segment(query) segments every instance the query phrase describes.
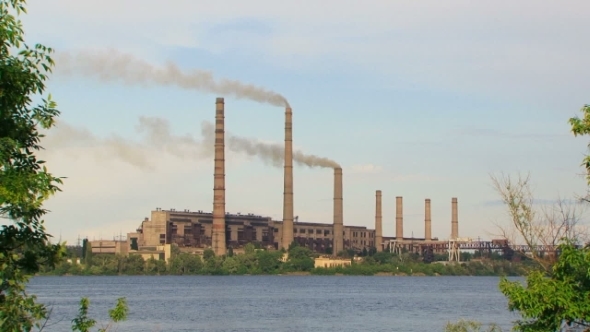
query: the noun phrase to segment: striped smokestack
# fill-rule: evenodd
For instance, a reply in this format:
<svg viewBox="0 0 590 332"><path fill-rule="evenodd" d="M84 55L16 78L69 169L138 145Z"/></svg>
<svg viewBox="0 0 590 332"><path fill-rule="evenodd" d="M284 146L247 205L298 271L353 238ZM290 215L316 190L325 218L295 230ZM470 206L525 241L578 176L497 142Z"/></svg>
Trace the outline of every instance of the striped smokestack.
<svg viewBox="0 0 590 332"><path fill-rule="evenodd" d="M451 238L453 239L457 239L459 235L458 234L458 209L457 204L458 206L457 198L452 198L452 219L451 221L452 225Z"/></svg>
<svg viewBox="0 0 590 332"><path fill-rule="evenodd" d="M431 235L431 199L425 199L425 241L431 241L432 236Z"/></svg>
<svg viewBox="0 0 590 332"><path fill-rule="evenodd" d="M403 239L403 197L397 195L396 200L396 239L399 240Z"/></svg>
<svg viewBox="0 0 590 332"><path fill-rule="evenodd" d="M285 138L284 161L284 191L283 214L282 237L282 248L288 249L293 240L293 221L294 217L293 186L293 164L292 141L292 109L288 106L285 112Z"/></svg>
<svg viewBox="0 0 590 332"><path fill-rule="evenodd" d="M333 223L333 255L337 254L344 249L343 238L343 189L342 168L338 167L334 169L334 216Z"/></svg>
<svg viewBox="0 0 590 332"><path fill-rule="evenodd" d="M212 247L216 255L224 255L226 252L225 215L225 167L224 156L225 152L224 137L224 98L216 98L216 115L215 136L214 179L214 190L213 213L212 236Z"/></svg>
<svg viewBox="0 0 590 332"><path fill-rule="evenodd" d="M377 189L376 194L376 203L375 226L375 245L377 253L383 251L382 241L383 243L382 234L382 191Z"/></svg>

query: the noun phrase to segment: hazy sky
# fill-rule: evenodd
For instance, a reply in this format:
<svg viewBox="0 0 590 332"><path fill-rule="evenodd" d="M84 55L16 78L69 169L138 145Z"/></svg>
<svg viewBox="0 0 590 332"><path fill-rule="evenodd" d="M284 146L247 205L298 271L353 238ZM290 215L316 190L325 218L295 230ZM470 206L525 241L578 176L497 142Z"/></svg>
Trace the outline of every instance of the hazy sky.
<svg viewBox="0 0 590 332"><path fill-rule="evenodd" d="M344 170L344 224L374 227L375 189L383 190L384 235L394 236L395 196L404 196L404 236L424 236L424 198L432 198L432 235L447 239L450 233L451 197L459 197L459 235L489 238L493 222L506 222L489 179L490 172L531 172L537 197L542 201L586 192L580 166L588 139L572 137L567 122L589 100L589 1L440 1L331 0L313 1L215 1L91 0L29 0L29 15L23 17L28 43L41 42L61 52L124 52L160 67L171 61L184 70L208 70L217 78L235 79L284 94L293 107L295 148L340 162ZM48 87L62 112L61 127L47 138L44 156L53 174L66 177L62 192L46 203L51 212L46 219L48 231L72 243L77 237L104 238L134 230L154 207L212 211L213 161L199 142L202 121L214 121L215 97L226 97L226 130L235 135L279 143L283 141L284 108L196 90L106 81L83 75L66 75L59 62ZM226 170L226 211L282 217L283 169L247 156L228 152ZM299 166L294 169L295 214L302 221L332 223L333 172L329 169L311 169ZM145 127L150 124L155 131L146 135Z"/></svg>

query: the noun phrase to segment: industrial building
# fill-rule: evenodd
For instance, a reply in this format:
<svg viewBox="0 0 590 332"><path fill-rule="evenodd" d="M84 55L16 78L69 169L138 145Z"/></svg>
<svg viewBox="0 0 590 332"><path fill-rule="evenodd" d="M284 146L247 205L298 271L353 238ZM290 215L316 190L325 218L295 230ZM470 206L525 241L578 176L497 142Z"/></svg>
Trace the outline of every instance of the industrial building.
<svg viewBox="0 0 590 332"><path fill-rule="evenodd" d="M127 233L127 240L117 241L100 240L90 242L93 253L125 254L134 253L149 255L151 251L157 257L162 257L164 251L169 251L169 245L176 245L184 252L202 253L205 249L214 247L214 216L212 212L182 210L157 208L151 212L151 217L143 219L135 232ZM396 250L404 250L420 253L430 247L436 252L448 251L448 240L442 241L435 237L431 237L430 199L425 199L425 238L403 237L403 197L396 197L396 213L395 224L396 236L390 237L382 235L383 219L381 211L382 203L382 192L378 189L376 196L375 230L362 226L342 225L342 248L338 251L351 249L357 252L367 249L375 248L380 252L394 246ZM272 218L253 214L238 214L225 213L224 220L225 231L221 233L222 243L218 245L240 252L246 243L253 243L262 248L273 250L280 249L284 240L284 226L283 221L272 220ZM295 242L319 253L334 253L335 224L300 222L295 218L291 234ZM457 198L451 198L451 229L456 241L463 241L456 236L458 229ZM341 218L336 214L335 220ZM337 210L342 208L337 204Z"/></svg>
<svg viewBox="0 0 590 332"><path fill-rule="evenodd" d="M340 166L334 167L334 202L333 220L332 224L299 222L293 212L293 161L292 138L292 109L286 106L285 115L283 218L280 222L270 218L252 214L231 214L226 212L225 201L225 105L224 98L217 98L215 104L215 126L213 200L213 212L164 210L157 208L151 212L151 217L142 221L136 232L128 233L126 241L95 241L91 243L92 252L101 253L140 253L147 256L152 252L160 257L165 256L171 245L176 245L184 251L197 253L209 247L218 255L226 255L228 248L238 250L248 243L255 243L261 247L269 249L287 248L294 241L317 252L336 254L341 251L351 249L357 251L373 248L382 251L393 246L397 250L408 250L421 253L426 247L442 250L450 245L431 236L430 199L425 200L425 238L419 239L403 237L403 200L401 196L396 197L396 206L395 237L383 237L381 208L382 191L376 190L376 199L375 230L359 226L344 225L343 206L343 172ZM457 198L452 198L452 226L451 239L458 240Z"/></svg>
<svg viewBox="0 0 590 332"><path fill-rule="evenodd" d="M213 214L210 212L169 209L165 210L157 208L151 212L151 218L145 218L135 232L127 234L127 241L131 250L138 250L142 248L159 246L167 244L176 244L180 249L191 250L188 248L212 248L214 236L213 229ZM223 245L228 248L239 249L248 243L257 243L261 248L274 249L280 249L283 238L283 222L274 220L270 218L252 214L235 214L225 213L225 240ZM294 241L315 251L323 253L331 251L334 236L334 229L333 224L313 223L294 221L292 234ZM342 232L343 244L345 249L363 250L365 248L369 249L375 246L375 231L361 226L344 226ZM99 253L99 247L95 250Z"/></svg>

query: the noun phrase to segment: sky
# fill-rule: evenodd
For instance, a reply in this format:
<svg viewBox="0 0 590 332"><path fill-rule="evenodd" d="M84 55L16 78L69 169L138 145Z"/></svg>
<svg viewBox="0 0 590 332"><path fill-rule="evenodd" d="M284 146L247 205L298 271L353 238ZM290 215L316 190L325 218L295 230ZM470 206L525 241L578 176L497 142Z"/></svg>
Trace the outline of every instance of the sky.
<svg viewBox="0 0 590 332"><path fill-rule="evenodd" d="M171 63L187 73L193 70L207 71L217 79L236 80L282 94L293 107L293 136L295 149L334 160L344 167L344 224L374 227L375 190L382 190L384 236L394 236L395 196L404 197L404 236L424 236L424 198L432 199L432 236L448 239L451 229L451 197L458 197L460 237L494 238L495 225L509 222L490 180L490 174L530 172L536 198L540 201L585 194L586 185L580 165L587 148L588 138L574 138L566 121L588 102L590 46L582 36L590 35L588 0L556 1L434 1L337 0L307 1L231 0L219 1L87 0L28 0L28 14L22 17L28 43L42 43L56 49L56 67L47 88L61 111L58 127L47 134L42 155L53 175L66 177L61 192L47 202L46 227L56 237L74 244L78 237L107 238L134 231L155 207L212 211L213 163L200 139L202 121L214 122L215 97L225 97L226 133L279 144L283 141L284 108L202 90L167 85L137 84L63 70L70 65L59 55L79 53L110 55L127 54L158 67ZM283 169L243 153L228 152L226 163L226 210L282 218ZM301 221L331 223L333 218L333 170L298 166L294 168L294 211ZM147 134L140 119L152 119L158 128L167 130L175 138L165 142Z"/></svg>

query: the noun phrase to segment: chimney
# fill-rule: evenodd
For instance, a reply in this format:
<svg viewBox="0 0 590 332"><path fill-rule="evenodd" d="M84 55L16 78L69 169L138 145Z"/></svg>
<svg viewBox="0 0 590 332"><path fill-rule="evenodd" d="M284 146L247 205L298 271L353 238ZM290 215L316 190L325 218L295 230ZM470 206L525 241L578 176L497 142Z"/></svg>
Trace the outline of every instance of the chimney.
<svg viewBox="0 0 590 332"><path fill-rule="evenodd" d="M383 249L382 241L383 243L382 234L382 191L377 189L376 194L376 203L375 226L375 246L377 252L381 252Z"/></svg>
<svg viewBox="0 0 590 332"><path fill-rule="evenodd" d="M343 238L343 189L342 168L338 167L339 168L334 168L334 197L333 236L333 247L332 254L335 255L344 249Z"/></svg>
<svg viewBox="0 0 590 332"><path fill-rule="evenodd" d="M402 240L403 238L403 197L397 195L396 200L396 240Z"/></svg>
<svg viewBox="0 0 590 332"><path fill-rule="evenodd" d="M288 249L293 241L293 219L294 215L293 188L293 164L292 141L292 109L288 106L285 111L285 124L284 175L284 191L283 214L282 237L282 248Z"/></svg>
<svg viewBox="0 0 590 332"><path fill-rule="evenodd" d="M451 238L453 239L457 239L459 235L458 234L458 215L457 198L452 198L452 219L451 221L452 225Z"/></svg>
<svg viewBox="0 0 590 332"><path fill-rule="evenodd" d="M224 255L226 252L225 215L225 167L224 156L225 152L224 137L224 98L216 98L216 105L215 146L214 169L214 190L213 213L212 236L212 247L216 255Z"/></svg>
<svg viewBox="0 0 590 332"><path fill-rule="evenodd" d="M425 241L431 241L432 237L431 232L431 199L425 199Z"/></svg>

